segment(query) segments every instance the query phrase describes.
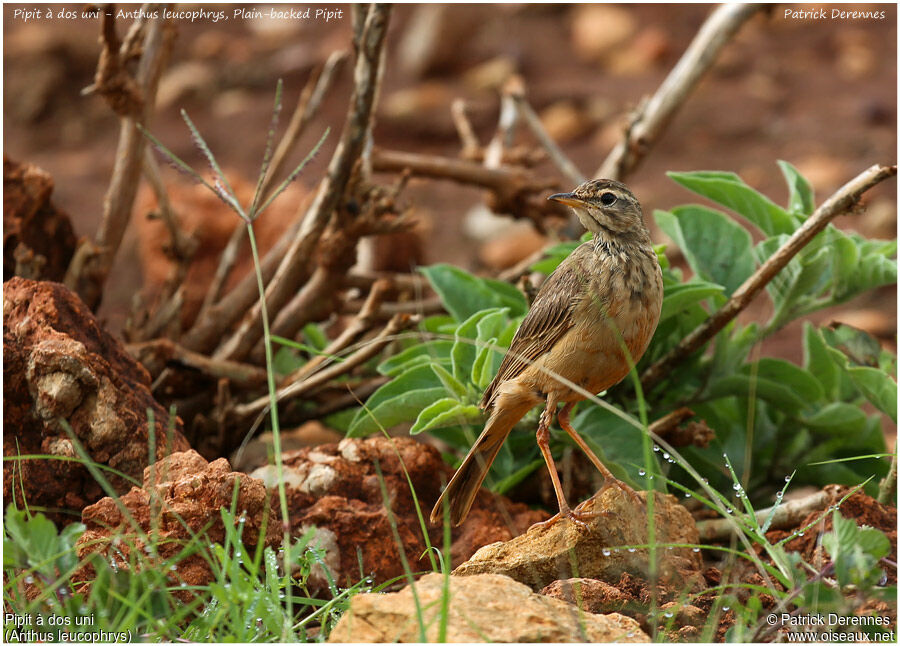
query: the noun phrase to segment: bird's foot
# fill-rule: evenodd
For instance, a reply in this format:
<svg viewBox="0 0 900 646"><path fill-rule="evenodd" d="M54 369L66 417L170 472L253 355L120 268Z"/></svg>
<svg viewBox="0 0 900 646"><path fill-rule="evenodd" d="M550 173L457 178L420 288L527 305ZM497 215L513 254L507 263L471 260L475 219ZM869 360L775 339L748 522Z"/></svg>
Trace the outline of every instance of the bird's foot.
<svg viewBox="0 0 900 646"><path fill-rule="evenodd" d="M555 515L547 520L536 523L530 527L528 531L537 528L549 527L564 519L568 519L577 527L585 531L589 529L589 520L605 514L605 512L591 511L584 511L580 508L585 504L581 503L574 510L569 508L562 509Z"/></svg>

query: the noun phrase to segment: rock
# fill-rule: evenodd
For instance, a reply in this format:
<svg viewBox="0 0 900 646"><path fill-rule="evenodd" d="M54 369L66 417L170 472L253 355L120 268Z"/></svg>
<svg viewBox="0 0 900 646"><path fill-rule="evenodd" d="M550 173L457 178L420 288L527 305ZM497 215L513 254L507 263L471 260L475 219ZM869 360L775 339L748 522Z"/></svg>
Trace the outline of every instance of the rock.
<svg viewBox="0 0 900 646"><path fill-rule="evenodd" d="M318 421L312 420L295 429L282 431L280 435L281 448L283 452L298 450L302 448L338 442L343 438L342 434L325 426ZM250 441L244 448L234 452L230 458L231 463L236 471L249 472L257 468L272 463L270 457L273 453L273 436L271 431L262 434Z"/></svg>
<svg viewBox="0 0 900 646"><path fill-rule="evenodd" d="M601 514L589 522L587 530L581 529L569 521L559 521L549 526L533 527L527 533L507 542L489 545L481 549L453 572L458 575L490 573L505 574L538 590L557 579L577 576L615 583L624 572L645 578L649 573L648 550L639 548L632 552L622 546L648 544L646 510L638 508L633 500L618 488L610 487L585 505L585 510ZM703 585L701 556L687 548L659 548L656 553L660 582L687 590L700 589ZM657 494L655 501L656 543L699 543L698 533L691 515L672 496ZM641 499L646 501L646 492L639 492Z"/></svg>
<svg viewBox="0 0 900 646"><path fill-rule="evenodd" d="M407 477L411 481L423 518L427 517L440 492L441 483L448 481L452 471L443 463L437 450L408 438L373 437L366 439L346 439L337 444L323 445L285 454L283 478L286 484L292 531L296 537L311 528L316 527L337 585L349 585L359 580L361 570L380 583L404 573L396 538L384 503L386 495L406 557L414 571L431 567L427 556L421 558L427 546ZM455 563L462 562L484 544L511 538L547 515L481 490L465 523L452 531L451 559ZM277 485L277 470L272 464L250 473L273 488ZM433 546L442 544L443 528L426 525L428 539ZM311 586L324 586L324 580L312 578ZM512 527L505 524L511 517Z"/></svg>
<svg viewBox="0 0 900 646"><path fill-rule="evenodd" d="M148 461L148 408L155 414L156 459L190 448L181 431L181 420L176 418L170 444L166 434L170 422L169 413L153 399L148 372L127 353L122 344L100 327L99 322L78 298L61 284L14 278L3 284L4 414L6 429L3 440L4 457L31 454L74 457L79 455L61 421L65 421L92 460L138 480ZM103 496L103 490L83 465L71 461L31 459L13 463L16 467L4 469L3 491L7 501L60 510L49 517L63 523L72 521L71 511L78 512ZM129 481L106 471L110 483L119 493L129 490Z"/></svg>
<svg viewBox="0 0 900 646"><path fill-rule="evenodd" d="M541 594L562 600L577 605L587 612L596 613L621 612L637 602L634 598L612 585L596 579L582 578L572 578L553 582L541 590Z"/></svg>
<svg viewBox="0 0 900 646"><path fill-rule="evenodd" d="M484 574L470 577L451 576L449 580L446 642L498 642L515 643L560 642L650 642L649 638L633 619L618 614L602 615L591 614L563 601L533 593L528 587L502 575ZM368 642L373 643L438 641L444 582L442 575L435 573L422 577L415 585L416 599L410 586L392 594L360 594L351 598L350 607L330 633L329 642ZM417 614L417 604L422 610L424 634L420 630Z"/></svg>
<svg viewBox="0 0 900 646"><path fill-rule="evenodd" d="M113 558L118 568L128 567L130 553L134 550L147 550L133 525L121 510L122 505L144 533L152 535L156 544L157 554L142 555L138 561L149 566L175 557L200 531L205 534L202 544L225 543L225 528L220 509L230 509L234 505L244 547L251 552L262 539L266 546L275 547L282 542L281 526L277 500L271 499L263 483L242 473L233 472L224 457L209 463L193 450L173 454L144 470L142 488L135 487L117 500L107 497L84 509L81 519L87 529L75 545L80 560L96 552L108 561ZM212 569L200 551L178 561L170 576L174 584L185 583L190 586L207 586L213 579Z"/></svg>
<svg viewBox="0 0 900 646"><path fill-rule="evenodd" d="M74 251L77 241L68 215L55 207L50 200L54 184L51 176L40 168L29 164L18 164L4 155L3 168L3 245L4 254L3 281L8 280L17 274L27 278L62 281Z"/></svg>
<svg viewBox="0 0 900 646"><path fill-rule="evenodd" d="M615 52L626 43L636 30L635 21L630 11L610 5L578 5L573 10L571 27L573 46L579 58L588 61L600 60Z"/></svg>

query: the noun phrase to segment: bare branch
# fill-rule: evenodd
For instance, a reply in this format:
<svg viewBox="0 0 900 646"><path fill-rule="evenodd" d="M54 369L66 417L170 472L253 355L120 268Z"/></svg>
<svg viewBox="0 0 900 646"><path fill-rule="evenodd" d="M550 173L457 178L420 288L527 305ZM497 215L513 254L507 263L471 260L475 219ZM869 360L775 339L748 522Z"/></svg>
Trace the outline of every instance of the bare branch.
<svg viewBox="0 0 900 646"><path fill-rule="evenodd" d="M823 203L765 263L734 292L725 305L687 336L666 355L645 370L641 377L642 385L646 392L655 385L678 364L698 350L741 312L752 300L787 264L791 259L836 217L844 213L854 206L864 192L886 179L896 175L898 167L874 165L847 183Z"/></svg>
<svg viewBox="0 0 900 646"><path fill-rule="evenodd" d="M342 361L334 364L311 375L302 381L295 382L279 391L277 398L279 402L301 395L321 386L340 376L348 373L354 368L375 356L403 330L418 322L419 318L401 314L393 317L377 336L370 340L363 342L362 346ZM269 397L265 396L246 404L236 406L234 412L238 419L246 419L263 411L269 406Z"/></svg>
<svg viewBox="0 0 900 646"><path fill-rule="evenodd" d="M282 385L286 386L305 378L317 369L324 362L339 354L372 328L375 321L385 293L390 287L390 283L384 279L374 284L361 310L339 336L330 343L316 356L285 379Z"/></svg>
<svg viewBox="0 0 900 646"><path fill-rule="evenodd" d="M634 170L660 135L706 71L710 68L722 49L742 25L765 5L753 4L725 3L716 8L704 23L682 57L650 100L643 104L630 120L624 139L614 148L593 176L621 180Z"/></svg>
<svg viewBox="0 0 900 646"><path fill-rule="evenodd" d="M147 31L134 82L140 94L139 110L121 117L119 139L111 181L105 197L103 216L94 242L84 241L78 248L65 278L65 284L79 295L91 309L97 309L102 298L102 290L130 219L142 167L145 139L139 126L146 126L153 111L158 83L165 64L174 32L169 21L163 17L162 6L158 13L159 17L152 20ZM109 47L118 43L106 42Z"/></svg>
<svg viewBox="0 0 900 646"><path fill-rule="evenodd" d="M574 185L578 185L584 182L585 178L575 164L567 157L545 129L538 116L525 98L524 94L512 95L517 104L518 111L543 147L558 170Z"/></svg>
<svg viewBox="0 0 900 646"><path fill-rule="evenodd" d="M278 311L307 279L311 273L310 262L315 248L349 180L353 166L360 157L372 115L378 75L377 71L392 5L373 4L369 10L354 74L355 86L344 130L317 195L284 257L266 292L267 306L270 311ZM245 317L235 334L215 352L215 357L239 360L248 354L262 335L261 309L258 302Z"/></svg>
<svg viewBox="0 0 900 646"><path fill-rule="evenodd" d="M472 126L466 114L466 104L463 99L457 98L451 103L451 115L462 144L461 156L466 159L473 159L478 155L481 148Z"/></svg>
<svg viewBox="0 0 900 646"><path fill-rule="evenodd" d="M158 375L173 362L199 371L211 377L227 379L233 385L241 387L254 387L264 385L267 378L266 371L260 367L230 361L216 360L184 348L168 339L155 339L147 342L126 345L128 352L146 366L152 375Z"/></svg>

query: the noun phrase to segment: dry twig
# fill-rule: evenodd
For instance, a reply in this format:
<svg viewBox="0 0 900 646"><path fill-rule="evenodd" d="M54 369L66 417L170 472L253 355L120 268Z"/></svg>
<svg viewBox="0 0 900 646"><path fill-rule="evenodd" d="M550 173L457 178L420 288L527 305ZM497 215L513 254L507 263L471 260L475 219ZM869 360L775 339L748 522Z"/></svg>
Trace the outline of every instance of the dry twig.
<svg viewBox="0 0 900 646"><path fill-rule="evenodd" d="M613 149L593 176L622 180L634 170L660 135L706 71L710 68L722 49L742 25L765 5L757 4L724 3L715 9L704 23L687 49L655 94L632 115L623 140Z"/></svg>
<svg viewBox="0 0 900 646"><path fill-rule="evenodd" d="M378 75L377 71L391 10L391 5L373 4L368 12L354 72L355 86L344 130L315 199L284 256L266 292L266 301L269 311L279 311L310 275L310 259L348 183L353 166L361 155L373 110ZM240 360L254 348L262 333L261 310L258 302L244 318L236 333L216 350L215 357Z"/></svg>
<svg viewBox="0 0 900 646"><path fill-rule="evenodd" d="M278 391L277 400L280 402L309 392L324 385L332 380L349 372L354 368L375 356L403 330L418 322L418 317L400 314L393 317L377 336L370 340L362 343L360 348L341 361L310 375L302 381L297 381ZM269 397L265 396L248 403L236 406L233 413L237 419L246 419L267 409L269 402Z"/></svg>
<svg viewBox="0 0 900 646"><path fill-rule="evenodd" d="M575 164L565 155L561 149L546 131L538 116L525 98L524 93L512 95L516 102L518 111L549 156L553 163L572 185L578 185L584 182L585 178Z"/></svg>
<svg viewBox="0 0 900 646"><path fill-rule="evenodd" d="M134 105L135 95L128 90L128 96L113 108L121 115L119 139L111 181L105 197L103 216L94 242L85 240L78 247L66 275L65 284L79 295L90 308L95 310L100 305L103 287L130 219L142 167L145 139L139 126L146 127L153 110L158 82L165 64L174 32L169 21L163 17L162 6L147 28L141 55L134 78L139 105ZM119 65L118 71L113 70L108 73L118 78L122 78L121 60L111 54L116 43L113 26L108 20L103 25L105 47L98 66ZM98 70L98 76L104 76L102 70ZM125 92L124 85L116 83Z"/></svg>
<svg viewBox="0 0 900 646"><path fill-rule="evenodd" d="M725 305L687 336L667 354L645 370L640 379L645 393L671 372L672 368L701 348L742 311L763 288L786 266L789 261L836 217L846 212L855 205L863 193L883 180L896 175L898 167L874 165L847 183L823 203L765 263L734 292Z"/></svg>
<svg viewBox="0 0 900 646"><path fill-rule="evenodd" d="M256 366L223 360L217 360L186 349L170 340L161 338L145 342L126 345L128 352L142 363L152 375L159 375L174 362L212 377L228 380L232 386L247 387L256 387L266 384L266 370Z"/></svg>

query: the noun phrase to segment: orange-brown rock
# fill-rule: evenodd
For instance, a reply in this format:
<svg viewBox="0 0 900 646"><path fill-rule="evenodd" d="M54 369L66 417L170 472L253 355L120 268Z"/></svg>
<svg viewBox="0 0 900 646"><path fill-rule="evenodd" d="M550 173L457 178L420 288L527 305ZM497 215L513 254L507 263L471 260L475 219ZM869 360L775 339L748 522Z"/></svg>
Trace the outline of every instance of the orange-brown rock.
<svg viewBox="0 0 900 646"><path fill-rule="evenodd" d="M314 526L317 530L317 542L326 552L325 560L339 586L359 581L361 569L378 583L403 574L404 570L390 518L394 518L405 555L413 571L432 568L426 552L427 545L410 486L410 481L424 519L452 472L443 462L437 450L408 438L373 437L366 439L346 439L337 444L324 445L284 454L284 481L286 485L292 533L297 536ZM465 523L452 532L451 557L454 563L462 562L484 544L512 538L547 515L481 490ZM251 473L273 488L278 484L275 466L265 466ZM430 526L425 519L425 528L431 545L442 546L442 528Z"/></svg>
<svg viewBox="0 0 900 646"><path fill-rule="evenodd" d="M175 558L196 535L203 534L202 546L225 543L225 526L220 510L233 508L244 547L251 555L254 548L262 539L266 546L276 547L282 540L280 517L276 504L271 504L269 493L260 481L241 473L233 472L224 457L209 463L193 450L173 454L144 470L142 487L135 487L117 500L107 497L84 509L82 517L86 530L75 545L80 560L93 553L100 554L118 568L129 567L129 555L135 550L145 551L137 561L147 565L160 563L169 559L177 561L169 576L175 582L199 587L210 583L213 573L201 550L183 558ZM149 537L155 548L145 545L142 534ZM123 515L122 506L129 512ZM94 578L86 573L87 580Z"/></svg>
<svg viewBox="0 0 900 646"><path fill-rule="evenodd" d="M18 164L4 156L3 165L3 281L8 280L14 275L58 281L63 279L77 242L68 215L55 207L50 200L54 184L51 176L41 169L30 164Z"/></svg>
<svg viewBox="0 0 900 646"><path fill-rule="evenodd" d="M601 580L614 585L626 573L646 579L650 571L649 549L640 547L648 544L648 511L618 487L610 487L585 503L583 511L596 514L583 529L568 520L531 528L527 533L505 542L485 546L454 570L454 574L466 576L487 573L507 575L538 590L556 580L577 576ZM704 586L701 556L688 548L667 546L656 549L656 566L659 582L685 590L698 590ZM689 512L670 495L656 494L654 505L655 542L659 544L697 544L699 540L697 528ZM646 502L647 493L639 491L638 496Z"/></svg>
<svg viewBox="0 0 900 646"><path fill-rule="evenodd" d="M3 285L4 419L3 456L48 455L49 459L31 458L7 463L3 475L3 491L6 501L58 510L48 515L57 522L69 522L79 516L83 508L103 497L103 490L82 464L53 458L79 458L73 435L92 461L138 480L148 461L148 408L155 417L156 459L190 448L181 432L181 421L176 418L170 447L167 435L170 414L152 398L148 372L125 351L123 344L106 332L79 298L59 283L33 281L15 277ZM108 470L103 473L116 490L124 493L130 486L129 481Z"/></svg>

